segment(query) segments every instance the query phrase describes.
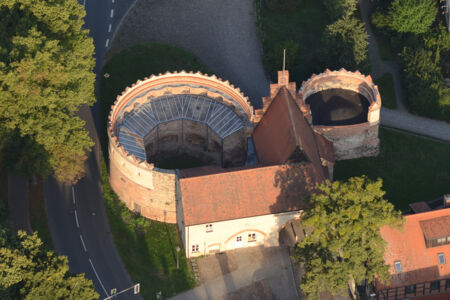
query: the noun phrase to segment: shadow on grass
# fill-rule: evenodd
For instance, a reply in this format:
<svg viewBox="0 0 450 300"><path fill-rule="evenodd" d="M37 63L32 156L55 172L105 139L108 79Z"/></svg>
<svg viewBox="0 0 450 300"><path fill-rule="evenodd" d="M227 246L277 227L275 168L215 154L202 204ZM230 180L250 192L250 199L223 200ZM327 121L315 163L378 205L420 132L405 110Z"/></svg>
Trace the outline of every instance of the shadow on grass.
<svg viewBox="0 0 450 300"><path fill-rule="evenodd" d="M383 186L387 193L386 198L395 205L396 209L406 210L411 202L430 201L449 192L450 172L450 144L437 142L406 133L402 133L384 128L380 128L380 154L376 157L339 161L335 165L334 180L346 180L350 177L366 174L371 179L382 178Z"/></svg>

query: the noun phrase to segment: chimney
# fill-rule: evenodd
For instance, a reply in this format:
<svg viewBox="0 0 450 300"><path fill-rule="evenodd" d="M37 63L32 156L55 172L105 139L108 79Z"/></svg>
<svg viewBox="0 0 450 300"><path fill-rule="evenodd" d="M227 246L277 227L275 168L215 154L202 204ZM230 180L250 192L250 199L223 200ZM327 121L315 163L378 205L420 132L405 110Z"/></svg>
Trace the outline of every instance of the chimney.
<svg viewBox="0 0 450 300"><path fill-rule="evenodd" d="M450 194L445 194L443 197L443 204L445 208L446 208L450 207Z"/></svg>

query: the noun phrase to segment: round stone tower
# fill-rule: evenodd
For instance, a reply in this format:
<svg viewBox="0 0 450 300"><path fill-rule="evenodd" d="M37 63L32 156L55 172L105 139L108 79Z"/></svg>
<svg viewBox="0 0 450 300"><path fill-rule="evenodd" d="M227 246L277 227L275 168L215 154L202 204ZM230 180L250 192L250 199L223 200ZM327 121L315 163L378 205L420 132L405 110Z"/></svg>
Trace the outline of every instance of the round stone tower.
<svg viewBox="0 0 450 300"><path fill-rule="evenodd" d="M332 71L328 70L318 75L313 74L311 78L302 84L299 95L302 100L302 110L307 111L314 130L333 142L336 159L340 160L377 155L379 151L378 131L380 118L381 98L377 87L373 82L371 77L362 75L359 71L352 72L341 69L337 71Z"/></svg>
<svg viewBox="0 0 450 300"><path fill-rule="evenodd" d="M201 74L183 72L167 73L149 77L127 88L117 99L112 107L108 122L110 169L110 182L113 189L122 201L131 209L150 219L176 224L176 166L170 168L165 166L177 160L180 155L194 159L205 165L213 164L224 167L245 165L247 150L247 139L251 134L254 115L253 108L246 97L236 88L227 81L223 81L215 76L209 76Z"/></svg>

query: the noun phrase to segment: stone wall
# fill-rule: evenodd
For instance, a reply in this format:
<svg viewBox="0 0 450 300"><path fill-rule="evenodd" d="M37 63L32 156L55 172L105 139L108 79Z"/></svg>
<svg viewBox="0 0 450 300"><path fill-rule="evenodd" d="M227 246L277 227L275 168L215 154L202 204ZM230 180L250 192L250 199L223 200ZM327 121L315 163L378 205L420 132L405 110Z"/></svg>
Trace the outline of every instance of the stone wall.
<svg viewBox="0 0 450 300"><path fill-rule="evenodd" d="M370 76L365 76L358 71L354 72L350 72L343 69L336 71L332 71L328 70L318 75L313 74L310 79L303 83L299 95L302 100L301 104L305 110L310 107L304 103L309 96L320 91L337 88L350 90L362 94L370 103L367 118L367 122L353 125L331 126L314 126L313 129L317 132L323 135L329 140L333 142L335 154L337 160L350 159L361 157L365 157L378 155L379 151L379 145L378 130L380 117L381 103L381 98L377 87L373 82Z"/></svg>
<svg viewBox="0 0 450 300"><path fill-rule="evenodd" d="M109 153L110 155L110 182L111 186L122 202L124 202L130 210L139 211L142 216L163 222L172 223L176 223L175 183L176 177L175 172L170 170L163 170L155 168L151 165L145 162L139 162L123 156L124 152L116 148L114 144L110 143Z"/></svg>
<svg viewBox="0 0 450 300"><path fill-rule="evenodd" d="M365 123L352 125L338 126L313 126L315 131L321 134L333 143L336 159L340 160L374 156L378 155L379 151L379 140L378 135L379 123L372 124L367 122Z"/></svg>

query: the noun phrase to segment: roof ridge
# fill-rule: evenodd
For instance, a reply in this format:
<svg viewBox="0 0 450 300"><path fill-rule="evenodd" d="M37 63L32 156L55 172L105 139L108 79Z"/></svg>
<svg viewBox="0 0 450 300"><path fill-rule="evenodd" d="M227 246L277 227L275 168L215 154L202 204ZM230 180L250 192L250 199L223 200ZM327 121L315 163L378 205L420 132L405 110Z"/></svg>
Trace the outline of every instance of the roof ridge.
<svg viewBox="0 0 450 300"><path fill-rule="evenodd" d="M249 168L239 169L235 170L209 174L203 174L195 176L187 177L181 177L180 180L188 180L201 177L208 176L217 176L225 174L235 173L242 172L249 172L258 169L280 168L281 168L286 166L290 164L275 164L271 165L265 165L253 166ZM305 166L312 165L310 161L309 163L305 164L296 164L301 167Z"/></svg>
<svg viewBox="0 0 450 300"><path fill-rule="evenodd" d="M280 90L280 92L284 92L283 97L287 103L288 110L290 122L292 127L294 131L294 135L296 142L296 146L300 147L301 149L300 141L298 135L297 129L295 123L293 113L291 106L290 100L287 94L285 93L289 93L285 86L282 86Z"/></svg>

